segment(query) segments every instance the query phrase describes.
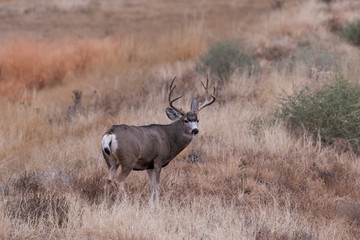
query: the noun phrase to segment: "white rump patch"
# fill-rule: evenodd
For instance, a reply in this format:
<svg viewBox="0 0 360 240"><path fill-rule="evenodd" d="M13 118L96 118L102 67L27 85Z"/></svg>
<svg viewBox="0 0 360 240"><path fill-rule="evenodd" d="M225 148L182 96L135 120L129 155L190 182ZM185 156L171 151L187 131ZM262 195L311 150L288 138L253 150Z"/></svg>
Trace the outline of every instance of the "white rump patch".
<svg viewBox="0 0 360 240"><path fill-rule="evenodd" d="M114 152L115 152L118 147L118 142L117 142L115 134L110 135L112 136L111 151Z"/></svg>
<svg viewBox="0 0 360 240"><path fill-rule="evenodd" d="M103 136L102 143L102 149L105 150L103 149L107 148L111 150L111 152L115 152L118 146L118 145L115 134L106 134ZM111 141L111 147L109 146L110 144Z"/></svg>

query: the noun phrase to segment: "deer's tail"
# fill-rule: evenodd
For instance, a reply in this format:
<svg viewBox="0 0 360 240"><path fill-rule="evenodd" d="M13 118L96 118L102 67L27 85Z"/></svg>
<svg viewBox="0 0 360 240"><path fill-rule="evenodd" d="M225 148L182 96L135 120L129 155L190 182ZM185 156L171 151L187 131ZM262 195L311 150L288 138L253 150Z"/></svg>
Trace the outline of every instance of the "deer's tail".
<svg viewBox="0 0 360 240"><path fill-rule="evenodd" d="M103 151L106 155L110 155L112 152L116 150L117 145L116 136L113 134L106 134L103 136L102 143L102 149Z"/></svg>

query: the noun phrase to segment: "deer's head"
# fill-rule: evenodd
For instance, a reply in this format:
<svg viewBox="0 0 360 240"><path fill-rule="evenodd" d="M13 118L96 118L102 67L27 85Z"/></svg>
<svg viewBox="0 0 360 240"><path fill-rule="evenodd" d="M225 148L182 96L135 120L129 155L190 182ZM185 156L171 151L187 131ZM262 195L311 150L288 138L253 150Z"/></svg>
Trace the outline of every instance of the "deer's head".
<svg viewBox="0 0 360 240"><path fill-rule="evenodd" d="M169 119L173 121L179 121L182 125L184 129L185 134L190 135L194 135L198 134L199 130L198 129L198 125L199 121L198 116L199 111L215 102L216 97L215 96L215 87L214 92L211 96L210 101L208 98L208 77L205 85L201 82L206 92L205 102L199 107L199 103L197 98L194 98L192 101L189 112L185 112L180 108L175 107L173 104L176 100L180 99L182 96L176 98L171 101L171 95L176 86L173 86L176 77L174 77L170 85L170 89L168 99L170 107L166 108L165 111Z"/></svg>

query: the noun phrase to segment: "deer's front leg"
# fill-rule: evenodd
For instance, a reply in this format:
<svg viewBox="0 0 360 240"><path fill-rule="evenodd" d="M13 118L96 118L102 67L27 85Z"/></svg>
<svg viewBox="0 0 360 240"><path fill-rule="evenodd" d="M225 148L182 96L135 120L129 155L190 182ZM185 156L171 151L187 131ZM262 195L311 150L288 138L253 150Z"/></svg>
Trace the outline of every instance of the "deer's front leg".
<svg viewBox="0 0 360 240"><path fill-rule="evenodd" d="M149 176L150 190L150 197L149 202L151 207L153 208L154 198L155 195L156 207L158 210L159 208L159 189L158 189L160 178L161 167L154 166L154 169L148 169L147 172Z"/></svg>
<svg viewBox="0 0 360 240"><path fill-rule="evenodd" d="M155 174L154 169L148 169L147 172L149 177L150 191L150 196L149 203L152 208L153 206L153 201L155 193L155 184L156 186Z"/></svg>

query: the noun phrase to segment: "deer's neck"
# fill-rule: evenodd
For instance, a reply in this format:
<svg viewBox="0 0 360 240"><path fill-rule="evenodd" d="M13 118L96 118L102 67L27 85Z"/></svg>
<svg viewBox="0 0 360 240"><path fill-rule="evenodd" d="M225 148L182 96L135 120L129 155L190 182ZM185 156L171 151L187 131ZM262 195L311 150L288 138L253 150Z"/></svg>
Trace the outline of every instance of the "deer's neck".
<svg viewBox="0 0 360 240"><path fill-rule="evenodd" d="M193 136L190 134L186 134L184 130L184 126L178 121L176 121L169 125L169 141L171 150L173 157L174 157L187 147L192 140Z"/></svg>

